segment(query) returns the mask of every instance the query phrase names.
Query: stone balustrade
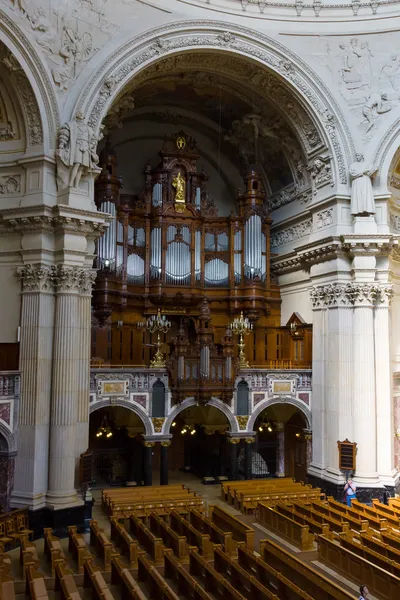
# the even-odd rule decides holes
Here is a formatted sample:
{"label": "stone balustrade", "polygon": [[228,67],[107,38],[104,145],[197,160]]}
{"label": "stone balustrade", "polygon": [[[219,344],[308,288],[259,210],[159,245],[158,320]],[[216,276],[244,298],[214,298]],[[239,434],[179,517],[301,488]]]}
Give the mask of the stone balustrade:
{"label": "stone balustrade", "polygon": [[16,396],[19,396],[20,390],[20,373],[17,371],[0,371],[0,398],[8,398]]}

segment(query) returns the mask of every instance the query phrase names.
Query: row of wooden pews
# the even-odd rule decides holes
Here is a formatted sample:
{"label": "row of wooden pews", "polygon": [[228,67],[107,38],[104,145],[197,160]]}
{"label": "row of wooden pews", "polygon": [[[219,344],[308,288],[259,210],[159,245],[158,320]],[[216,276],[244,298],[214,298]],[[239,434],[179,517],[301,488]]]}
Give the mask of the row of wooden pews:
{"label": "row of wooden pews", "polygon": [[287,503],[296,500],[300,501],[313,500],[319,500],[325,497],[320,488],[314,488],[301,482],[296,482],[289,478],[276,479],[241,481],[229,481],[221,483],[221,498],[237,508],[245,514],[250,514],[256,511],[258,503],[261,502],[272,507],[279,502]]}
{"label": "row of wooden pews", "polygon": [[102,507],[109,516],[119,517],[128,517],[132,514],[139,518],[148,517],[151,513],[155,512],[161,516],[168,514],[172,510],[176,510],[182,514],[186,514],[191,508],[204,509],[204,503],[201,496],[179,484],[175,485],[147,487],[127,488],[116,488],[103,490],[102,495]]}

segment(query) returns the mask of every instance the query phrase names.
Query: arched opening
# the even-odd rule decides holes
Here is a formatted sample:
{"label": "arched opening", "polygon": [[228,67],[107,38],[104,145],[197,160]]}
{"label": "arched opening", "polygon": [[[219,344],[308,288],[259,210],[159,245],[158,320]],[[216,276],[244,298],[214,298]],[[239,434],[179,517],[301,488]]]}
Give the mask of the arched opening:
{"label": "arched opening", "polygon": [[243,380],[238,383],[237,388],[237,407],[236,414],[240,416],[249,415],[249,387],[246,381]]}
{"label": "arched opening", "polygon": [[109,406],[92,412],[89,423],[89,448],[93,455],[93,477],[95,487],[104,487],[112,485],[123,485],[128,482],[133,482],[140,485],[143,480],[143,436],[145,432],[145,428],[141,419],[135,412],[120,406]]}
{"label": "arched opening", "polygon": [[151,411],[152,417],[160,418],[165,417],[165,384],[159,379],[153,384],[152,395],[152,409]]}
{"label": "arched opening", "polygon": [[220,477],[229,474],[229,451],[226,433],[230,429],[227,417],[217,408],[213,406],[192,406],[185,409],[176,416],[171,425],[172,440],[169,455],[169,469],[176,471],[181,470],[192,473],[201,478],[207,483],[216,482]]}
{"label": "arched opening", "polygon": [[253,452],[253,477],[273,476],[282,477],[294,477],[298,480],[305,481],[307,474],[307,441],[305,433],[307,429],[307,422],[303,413],[296,407],[287,403],[276,403],[265,408],[258,416],[255,422],[256,437]]}

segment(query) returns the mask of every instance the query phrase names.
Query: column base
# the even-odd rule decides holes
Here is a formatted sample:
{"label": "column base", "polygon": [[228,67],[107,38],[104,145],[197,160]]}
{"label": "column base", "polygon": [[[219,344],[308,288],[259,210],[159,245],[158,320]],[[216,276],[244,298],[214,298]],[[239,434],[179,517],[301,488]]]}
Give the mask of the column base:
{"label": "column base", "polygon": [[277,473],[274,475],[278,478],[283,478],[285,477],[285,473]]}
{"label": "column base", "polygon": [[68,536],[68,526],[72,525],[76,525],[79,532],[85,532],[85,504],[81,504],[57,510],[48,507],[40,510],[28,512],[29,524],[34,533],[33,534],[34,540],[43,537],[43,528],[52,528],[54,534],[58,537],[64,538]]}
{"label": "column base", "polygon": [[78,497],[76,490],[69,492],[55,492],[47,493],[46,502],[46,507],[52,510],[62,510],[71,507],[79,506],[83,504],[83,500]]}
{"label": "column base", "polygon": [[[395,487],[383,485],[381,482],[373,485],[361,484],[354,476],[354,481],[357,486],[356,496],[358,501],[365,503],[371,503],[372,499],[379,499],[382,503],[384,500],[385,492],[389,492],[393,496],[395,492]],[[326,496],[331,496],[338,501],[343,501],[344,497],[344,482],[336,483],[315,475],[309,472],[307,477],[308,483],[315,487],[320,487],[322,492],[326,494]]]}
{"label": "column base", "polygon": [[33,495],[22,491],[14,490],[11,496],[11,501],[10,503],[12,508],[22,509],[23,508],[27,508],[31,511],[37,511],[42,509],[46,507],[46,494],[44,493]]}

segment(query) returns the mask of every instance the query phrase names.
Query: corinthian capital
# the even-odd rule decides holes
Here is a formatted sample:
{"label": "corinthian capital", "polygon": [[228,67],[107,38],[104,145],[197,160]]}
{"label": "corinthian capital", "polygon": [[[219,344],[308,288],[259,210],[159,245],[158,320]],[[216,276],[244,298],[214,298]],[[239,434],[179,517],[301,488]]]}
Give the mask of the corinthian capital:
{"label": "corinthian capital", "polygon": [[374,305],[377,299],[380,289],[376,284],[363,283],[361,284],[352,284],[352,290],[354,306],[370,306]]}
{"label": "corinthian capital", "polygon": [[377,300],[378,306],[385,307],[389,307],[394,294],[393,284],[386,284],[380,287],[379,288],[377,294]]}
{"label": "corinthian capital", "polygon": [[92,296],[92,288],[96,278],[97,274],[95,270],[89,269],[82,269],[80,279],[80,293],[85,296]]}
{"label": "corinthian capital", "polygon": [[21,280],[23,293],[44,292],[53,292],[53,272],[51,267],[49,267],[37,264],[34,265],[28,264],[21,267],[18,267],[17,272]]}

